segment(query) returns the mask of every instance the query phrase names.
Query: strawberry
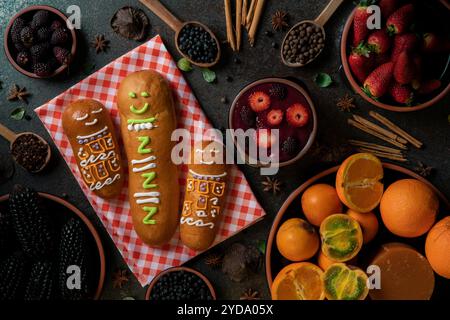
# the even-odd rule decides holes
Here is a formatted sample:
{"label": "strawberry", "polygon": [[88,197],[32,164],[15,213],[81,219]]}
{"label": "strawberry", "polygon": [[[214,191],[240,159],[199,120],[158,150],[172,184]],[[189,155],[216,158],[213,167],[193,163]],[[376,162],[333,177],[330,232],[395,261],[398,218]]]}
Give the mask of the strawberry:
{"label": "strawberry", "polygon": [[282,122],[283,118],[283,111],[278,109],[274,110],[271,110],[267,115],[267,122],[270,126],[274,127],[279,125]]}
{"label": "strawberry", "polygon": [[386,30],[381,29],[383,30],[378,30],[373,32],[369,37],[367,41],[370,50],[378,54],[383,54],[387,52],[390,48],[391,44],[391,39],[386,31]]}
{"label": "strawberry", "polygon": [[369,33],[369,30],[367,26],[367,21],[370,15],[367,11],[368,6],[371,4],[371,1],[361,1],[357,8],[354,16],[353,27],[353,46],[356,47],[363,41],[366,39]]}
{"label": "strawberry", "polygon": [[389,90],[389,92],[391,96],[396,102],[401,104],[410,105],[413,103],[414,99],[414,94],[410,87],[408,86],[402,85],[396,82],[394,82],[391,86]]}
{"label": "strawberry", "polygon": [[294,127],[302,127],[306,125],[309,121],[310,116],[308,108],[303,105],[299,103],[297,103],[288,108],[286,112],[286,118],[289,124]]}
{"label": "strawberry", "polygon": [[256,141],[259,147],[266,149],[268,149],[276,142],[275,140],[276,138],[274,134],[272,134],[271,130],[265,129],[260,129],[256,131]]}
{"label": "strawberry", "polygon": [[376,56],[375,59],[375,66],[378,66],[387,63],[391,61],[391,58],[389,53],[384,53],[386,54],[381,54]]}
{"label": "strawberry", "polygon": [[426,95],[431,93],[435,91],[440,88],[442,84],[440,80],[435,79],[431,79],[433,80],[430,80],[423,82],[418,90],[418,93],[422,95]]}
{"label": "strawberry", "polygon": [[415,9],[413,4],[408,4],[403,6],[390,15],[387,21],[387,26],[389,34],[402,34],[406,32],[411,25],[414,19]]}
{"label": "strawberry", "polygon": [[378,4],[381,10],[381,13],[383,17],[387,19],[393,13],[397,10],[400,4],[400,0],[380,0]]}
{"label": "strawberry", "polygon": [[395,36],[393,44],[393,47],[391,57],[392,62],[396,62],[400,54],[404,51],[411,52],[413,51],[417,48],[419,43],[418,39],[416,35],[412,33],[405,33],[407,34],[399,35]]}
{"label": "strawberry", "polygon": [[364,82],[371,70],[373,66],[373,60],[367,47],[362,43],[358,47],[353,49],[348,59],[349,65],[353,73],[360,83]]}
{"label": "strawberry", "polygon": [[447,38],[446,40],[445,38],[432,33],[425,33],[423,37],[423,51],[426,53],[448,53],[450,50],[450,42]]}
{"label": "strawberry", "polygon": [[255,112],[260,112],[265,110],[269,108],[271,103],[270,96],[267,94],[263,92],[255,92],[249,96],[249,102],[251,109]]}
{"label": "strawberry", "polygon": [[403,85],[409,84],[415,79],[417,71],[414,61],[409,53],[404,50],[399,56],[396,63],[394,69],[394,77],[397,82]]}
{"label": "strawberry", "polygon": [[364,83],[363,89],[366,94],[371,97],[376,99],[381,97],[385,95],[389,89],[390,84],[393,76],[394,63],[388,62],[376,68],[367,78]]}
{"label": "strawberry", "polygon": [[422,58],[419,54],[415,54],[413,57],[413,62],[415,66],[415,72],[416,70],[415,76],[412,82],[411,81],[411,86],[412,86],[414,90],[418,90],[419,87],[422,79],[423,71],[423,63]]}

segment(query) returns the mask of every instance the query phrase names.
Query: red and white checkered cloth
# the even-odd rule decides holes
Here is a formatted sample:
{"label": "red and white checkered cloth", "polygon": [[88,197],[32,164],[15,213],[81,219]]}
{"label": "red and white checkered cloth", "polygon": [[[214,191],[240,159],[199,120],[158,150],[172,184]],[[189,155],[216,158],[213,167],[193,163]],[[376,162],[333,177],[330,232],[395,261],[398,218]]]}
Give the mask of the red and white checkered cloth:
{"label": "red and white checkered cloth", "polygon": [[[160,37],[156,37],[119,58],[66,91],[46,104],[36,109],[35,111],[47,129],[78,182],[87,198],[98,215],[130,268],[143,286],[147,284],[160,272],[168,268],[182,264],[199,254],[183,246],[177,232],[169,244],[160,249],[148,247],[138,238],[133,228],[129,207],[128,192],[125,186],[119,198],[112,200],[105,200],[97,196],[86,187],[79,173],[75,159],[67,138],[64,133],[61,120],[63,108],[75,100],[86,98],[95,99],[103,103],[110,112],[118,129],[119,117],[116,105],[116,92],[122,79],[133,72],[145,69],[153,69],[166,77],[177,98],[178,127],[188,129],[194,137],[200,134],[198,128],[208,129],[212,127],[182,75],[164,45]],[[218,243],[235,234],[263,217],[265,213],[252,192],[244,175],[237,167],[232,167],[228,185],[229,191],[223,220],[217,238]],[[180,172],[180,184],[184,187],[187,170],[185,165]]]}

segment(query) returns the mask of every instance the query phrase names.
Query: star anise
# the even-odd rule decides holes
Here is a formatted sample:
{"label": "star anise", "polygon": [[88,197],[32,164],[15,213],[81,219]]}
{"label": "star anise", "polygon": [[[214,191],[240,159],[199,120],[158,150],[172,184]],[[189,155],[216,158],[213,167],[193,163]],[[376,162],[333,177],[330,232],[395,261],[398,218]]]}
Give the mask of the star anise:
{"label": "star anise", "polygon": [[336,104],[340,111],[345,111],[349,112],[353,109],[357,107],[356,106],[354,103],[354,97],[353,97],[348,94],[345,95],[345,96],[339,99],[338,99]]}
{"label": "star anise", "polygon": [[122,289],[122,288],[129,280],[128,272],[126,270],[118,269],[113,275],[113,287]]}
{"label": "star anise", "polygon": [[223,259],[223,258],[221,255],[212,253],[213,254],[210,254],[205,258],[204,263],[214,269],[221,267]]}
{"label": "star anise", "polygon": [[429,177],[432,173],[434,169],[435,168],[430,167],[419,161],[418,160],[417,165],[414,169],[415,173],[416,172],[423,177]]}
{"label": "star anise", "polygon": [[275,31],[282,30],[288,27],[289,27],[289,25],[287,21],[288,19],[288,15],[286,12],[279,10],[278,10],[273,14],[272,19],[272,27]]}
{"label": "star anise", "polygon": [[272,192],[275,196],[281,189],[281,182],[278,180],[274,178],[266,177],[266,180],[262,182],[263,187],[265,192]]}
{"label": "star anise", "polygon": [[7,98],[10,101],[14,101],[18,100],[28,103],[27,97],[31,95],[30,94],[29,91],[28,93],[25,87],[21,88],[18,85],[14,84],[12,88],[10,90],[9,94]]}
{"label": "star anise", "polygon": [[97,54],[98,54],[101,52],[106,52],[106,51],[109,47],[109,45],[110,41],[105,39],[105,36],[103,35],[97,35],[92,43],[92,45],[95,49]]}
{"label": "star anise", "polygon": [[240,300],[260,300],[260,294],[259,292],[254,290],[250,288],[250,289],[245,290],[242,294],[240,298]]}

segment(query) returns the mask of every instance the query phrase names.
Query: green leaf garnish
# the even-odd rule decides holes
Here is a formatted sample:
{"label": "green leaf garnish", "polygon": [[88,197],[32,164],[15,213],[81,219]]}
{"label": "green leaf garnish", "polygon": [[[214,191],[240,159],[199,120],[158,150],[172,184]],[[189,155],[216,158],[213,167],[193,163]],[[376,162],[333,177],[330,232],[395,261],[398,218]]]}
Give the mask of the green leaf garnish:
{"label": "green leaf garnish", "polygon": [[181,58],[178,62],[177,65],[179,69],[185,72],[189,72],[193,70],[191,63],[185,58]]}
{"label": "green leaf garnish", "polygon": [[11,119],[13,119],[19,121],[23,119],[25,115],[26,112],[25,109],[20,107],[12,111],[10,115]]}
{"label": "green leaf garnish", "polygon": [[320,87],[325,88],[330,86],[333,82],[333,81],[330,75],[326,73],[320,73],[316,75],[315,80],[316,84]]}
{"label": "green leaf garnish", "polygon": [[259,250],[262,254],[265,254],[266,252],[266,242],[262,240],[260,241],[259,241],[257,246]]}
{"label": "green leaf garnish", "polygon": [[213,83],[216,79],[216,73],[213,71],[207,68],[203,68],[202,70],[202,74],[205,81],[209,83]]}

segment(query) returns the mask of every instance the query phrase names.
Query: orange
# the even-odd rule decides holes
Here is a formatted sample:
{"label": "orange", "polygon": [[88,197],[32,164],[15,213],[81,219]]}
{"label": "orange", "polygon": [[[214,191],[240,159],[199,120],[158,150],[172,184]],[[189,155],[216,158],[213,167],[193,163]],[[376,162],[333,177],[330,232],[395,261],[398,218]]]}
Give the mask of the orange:
{"label": "orange", "polygon": [[287,259],[293,261],[303,261],[309,259],[315,255],[319,248],[319,237],[317,231],[309,223],[302,219],[298,218],[292,218],[283,223],[277,232],[276,241],[279,252]]}
{"label": "orange", "polygon": [[450,279],[450,216],[447,216],[436,224],[430,231],[427,236],[425,246],[425,250],[426,256],[431,266],[435,272],[446,279]]}
{"label": "orange", "polygon": [[389,186],[382,198],[380,206],[381,217],[387,229],[394,234],[402,237],[411,238],[418,237],[424,234],[431,228],[435,221],[437,212],[439,207],[439,201],[433,190],[426,184],[418,180],[412,179],[404,179],[396,182]]}
{"label": "orange", "polygon": [[342,263],[336,263],[329,267],[324,274],[325,297],[329,300],[363,300],[367,297],[369,290],[367,284],[368,277],[363,271],[358,268],[346,265]]}
{"label": "orange", "polygon": [[301,203],[303,212],[310,223],[316,226],[320,226],[321,222],[327,217],[332,214],[338,213],[342,213],[343,206],[338,196],[335,188],[329,185],[325,184],[317,184],[308,188],[303,194],[301,198]]}
{"label": "orange", "polygon": [[357,255],[361,249],[363,242],[363,236],[361,228],[358,222],[347,214],[334,214],[325,219],[320,226],[320,235],[322,243],[322,252],[329,258],[337,262],[342,262],[349,261]]}
{"label": "orange", "polygon": [[378,158],[368,153],[360,153],[351,156],[344,161],[337,172],[336,181],[336,190],[341,201],[349,208],[362,213],[371,211],[377,207],[383,194],[384,187],[381,182],[384,174],[382,164]]}
{"label": "orange", "polygon": [[379,224],[378,220],[376,216],[372,211],[367,213],[360,213],[350,209],[346,212],[360,224],[363,234],[363,243],[365,244],[373,240],[377,234],[379,228]]}
{"label": "orange", "polygon": [[324,294],[323,271],[317,266],[308,262],[297,263],[291,264],[282,269],[276,277],[271,288],[272,300],[324,300]]}
{"label": "orange", "polygon": [[[338,263],[328,257],[321,251],[320,250],[318,255],[317,262],[317,263],[322,270],[325,271],[331,266],[334,264]],[[356,265],[357,263],[357,256],[349,261],[346,262],[347,265]]]}

